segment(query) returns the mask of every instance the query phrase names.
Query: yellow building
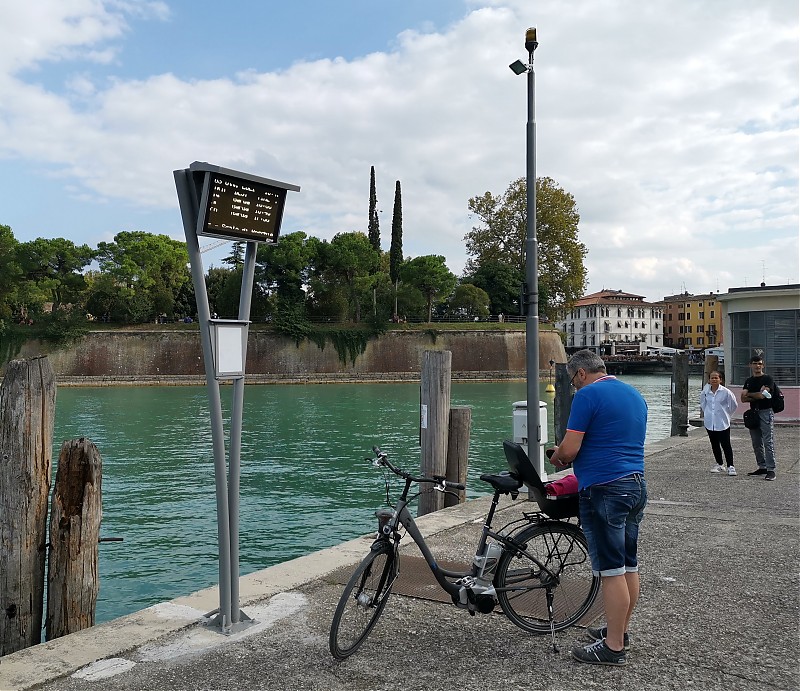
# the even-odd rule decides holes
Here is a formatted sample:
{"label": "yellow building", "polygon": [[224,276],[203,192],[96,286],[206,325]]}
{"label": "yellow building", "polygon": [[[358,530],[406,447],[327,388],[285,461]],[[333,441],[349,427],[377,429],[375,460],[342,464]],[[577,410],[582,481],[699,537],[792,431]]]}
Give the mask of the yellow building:
{"label": "yellow building", "polygon": [[694,295],[686,293],[665,297],[662,301],[664,305],[663,338],[665,346],[686,349],[701,349],[720,345],[722,341],[722,308],[717,294]]}

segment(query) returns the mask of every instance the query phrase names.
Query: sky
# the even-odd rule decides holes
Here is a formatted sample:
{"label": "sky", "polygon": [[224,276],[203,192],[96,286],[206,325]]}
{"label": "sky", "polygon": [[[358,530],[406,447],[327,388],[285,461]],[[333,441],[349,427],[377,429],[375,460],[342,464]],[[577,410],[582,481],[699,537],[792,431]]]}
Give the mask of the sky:
{"label": "sky", "polygon": [[[300,230],[326,240],[341,232],[368,231],[370,166],[375,166],[382,247],[389,248],[395,181],[401,181],[404,255],[443,254],[451,271],[460,276],[468,258],[463,238],[479,220],[469,215],[468,200],[488,192],[500,196],[514,179],[526,176],[527,80],[507,67],[518,58],[526,62],[525,29],[536,25],[540,44],[535,53],[536,174],[552,178],[574,197],[580,215],[579,238],[587,248],[587,293],[607,288],[642,295],[650,302],[684,291],[699,295],[735,287],[800,283],[798,227],[798,3],[794,0],[471,0],[228,0],[0,0],[0,219],[19,241],[60,237],[93,247],[125,230],[142,230],[184,240],[173,174],[197,160],[302,187],[287,196],[282,234]],[[203,253],[206,270],[229,253],[229,244]]]}

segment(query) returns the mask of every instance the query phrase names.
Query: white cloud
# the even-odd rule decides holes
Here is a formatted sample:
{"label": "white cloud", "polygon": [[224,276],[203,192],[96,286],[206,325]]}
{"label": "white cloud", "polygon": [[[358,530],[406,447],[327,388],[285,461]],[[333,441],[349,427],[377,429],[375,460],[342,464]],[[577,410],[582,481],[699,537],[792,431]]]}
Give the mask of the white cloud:
{"label": "white cloud", "polygon": [[169,14],[165,3],[49,0],[44,23],[26,3],[17,3],[0,29],[0,89],[13,96],[0,102],[0,155],[34,161],[68,176],[91,195],[159,210],[177,207],[171,171],[198,159],[302,185],[302,192],[288,200],[284,228],[330,238],[336,232],[366,229],[369,166],[376,166],[384,245],[388,244],[395,179],[402,181],[405,254],[444,254],[455,271],[463,269],[468,198],[489,190],[497,194],[525,172],[525,78],[515,77],[506,65],[523,55],[524,28],[536,21],[541,45],[536,53],[537,173],[552,177],[575,197],[581,213],[581,237],[588,247],[589,289],[618,288],[656,299],[682,288],[700,292],[760,281],[762,258],[775,282],[798,281],[797,195],[798,131],[797,4],[792,0],[777,0],[757,6],[743,0],[676,1],[582,0],[571,3],[541,0],[533,18],[528,0],[464,3],[475,9],[441,33],[399,32],[393,50],[348,61],[340,58],[297,62],[275,73],[245,71],[217,80],[184,80],[168,72],[97,83],[85,72],[71,76],[65,94],[53,93],[30,78],[30,68],[46,69],[49,60],[115,60],[123,41],[136,41],[126,19],[143,10],[160,20]]}

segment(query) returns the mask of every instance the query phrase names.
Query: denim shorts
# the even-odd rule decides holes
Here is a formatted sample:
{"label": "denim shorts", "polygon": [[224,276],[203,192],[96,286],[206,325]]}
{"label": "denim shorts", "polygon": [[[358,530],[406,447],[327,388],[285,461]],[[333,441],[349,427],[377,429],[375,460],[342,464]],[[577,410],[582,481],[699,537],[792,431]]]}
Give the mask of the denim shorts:
{"label": "denim shorts", "polygon": [[636,473],[605,484],[593,485],[580,491],[580,516],[582,528],[587,538],[593,574],[603,576],[615,576],[638,571],[637,548],[639,527],[647,500],[647,492],[645,480],[641,474]]}

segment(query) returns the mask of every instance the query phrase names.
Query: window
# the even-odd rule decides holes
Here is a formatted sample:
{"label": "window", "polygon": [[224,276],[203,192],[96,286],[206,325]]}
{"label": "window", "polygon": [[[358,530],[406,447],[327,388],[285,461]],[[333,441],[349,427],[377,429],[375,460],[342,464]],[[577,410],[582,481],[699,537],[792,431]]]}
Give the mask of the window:
{"label": "window", "polygon": [[685,329],[685,333],[692,333],[692,325],[687,325]]}
{"label": "window", "polygon": [[703,320],[705,319],[704,312],[699,312],[698,318],[701,320]]}
{"label": "window", "polygon": [[715,314],[714,310],[711,310],[710,313],[710,317],[712,320],[715,316]]}
{"label": "window", "polygon": [[702,337],[698,337],[697,340],[697,345],[704,345],[704,340],[706,340]]}
{"label": "window", "polygon": [[781,386],[800,386],[800,310],[774,310],[761,312],[740,312],[731,315],[731,348],[733,363],[732,382],[743,382],[749,375],[748,359],[755,348],[763,348],[766,370]]}

